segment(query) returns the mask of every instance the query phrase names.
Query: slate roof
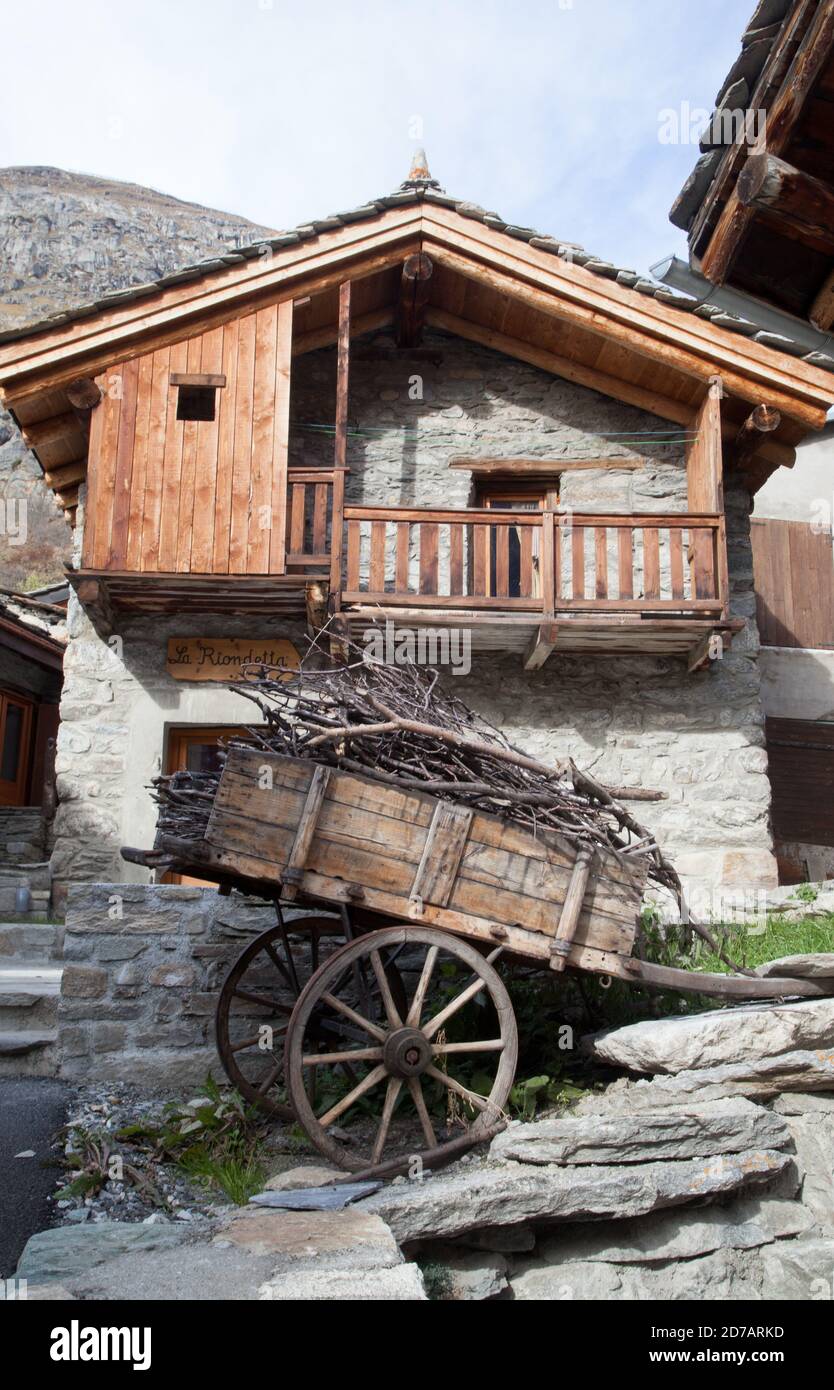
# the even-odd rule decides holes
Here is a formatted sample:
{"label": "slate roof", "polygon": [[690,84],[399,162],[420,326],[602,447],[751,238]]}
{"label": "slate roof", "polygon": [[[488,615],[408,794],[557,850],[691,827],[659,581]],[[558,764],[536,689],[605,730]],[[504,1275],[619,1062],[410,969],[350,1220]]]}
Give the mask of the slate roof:
{"label": "slate roof", "polygon": [[[601,277],[609,279],[683,313],[692,313],[772,348],[798,357],[818,368],[834,371],[834,357],[817,351],[808,352],[805,346],[786,336],[762,330],[759,325],[672,290],[631,269],[621,268],[576,245],[509,221],[475,203],[448,195],[430,175],[422,151],[416,152],[410,175],[393,194],[364,203],[356,208],[313,220],[269,238],[218,256],[208,258],[149,283],[113,292],[90,304],[55,314],[41,321],[0,333],[0,343],[26,338],[142,298],[169,287],[192,281],[262,255],[264,246],[277,251],[354,222],[373,219],[388,209],[423,202],[454,210],[462,216],[473,218],[498,232],[526,242],[537,249],[572,262]],[[776,5],[782,0],[763,0],[758,9],[769,3]]]}
{"label": "slate roof", "polygon": [[721,138],[721,122],[715,119],[721,111],[746,111],[752,109],[767,109],[770,91],[756,92],[758,80],[793,6],[793,0],[760,0],[741,38],[741,50],[718,92],[712,117],[700,140],[701,155],[670,210],[670,220],[676,226],[687,232],[702,205],[727,149]]}

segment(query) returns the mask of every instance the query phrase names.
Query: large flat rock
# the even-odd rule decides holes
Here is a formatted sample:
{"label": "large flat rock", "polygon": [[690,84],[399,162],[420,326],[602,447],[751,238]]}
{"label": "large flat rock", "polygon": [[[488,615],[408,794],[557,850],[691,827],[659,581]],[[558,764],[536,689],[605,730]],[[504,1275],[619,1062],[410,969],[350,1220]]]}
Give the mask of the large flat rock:
{"label": "large flat rock", "polygon": [[66,1284],[74,1274],[84,1273],[121,1255],[162,1250],[183,1244],[191,1235],[185,1225],[128,1223],[103,1221],[76,1226],[66,1226],[40,1232],[31,1237],[24,1248],[18,1264],[17,1277],[28,1279],[34,1285],[56,1280]]}
{"label": "large flat rock", "polygon": [[585,1097],[577,1106],[575,1114],[641,1113],[667,1106],[681,1106],[737,1096],[763,1101],[771,1100],[785,1092],[831,1092],[834,1088],[834,1048],[794,1052],[765,1059],[732,1063],[674,1074],[660,1074],[651,1079],[609,1088],[606,1092]]}
{"label": "large flat rock", "polygon": [[420,1270],[416,1264],[402,1264],[397,1267],[373,1270],[357,1269],[308,1269],[295,1274],[292,1278],[280,1277],[265,1281],[257,1293],[260,1300],[277,1301],[427,1301]]}
{"label": "large flat rock", "polygon": [[592,1217],[630,1217],[732,1192],[753,1184],[770,1181],[791,1163],[790,1155],[774,1149],[760,1149],[706,1159],[623,1165],[559,1166],[496,1162],[381,1190],[355,1207],[382,1217],[400,1244],[438,1237],[452,1237],[483,1228],[519,1225],[526,1222],[574,1220]]}
{"label": "large flat rock", "polygon": [[337,1211],[302,1211],[256,1207],[249,1207],[234,1213],[219,1233],[215,1243],[222,1248],[227,1242],[256,1254],[270,1256],[274,1271],[320,1267],[357,1269],[386,1268],[402,1263],[403,1258],[390,1230],[379,1216],[351,1207]]}
{"label": "large flat rock", "polygon": [[831,978],[834,982],[834,953],[818,953],[814,954],[798,954],[763,963],[755,971],[756,975],[763,977],[824,979]]}
{"label": "large flat rock", "polygon": [[594,1056],[600,1060],[642,1074],[673,1073],[717,1067],[744,1062],[757,1063],[779,1055],[819,1049],[834,1050],[834,1002],[833,998],[805,1001],[784,1005],[759,1005],[711,1011],[700,1015],[646,1021],[598,1034],[589,1040]]}
{"label": "large flat rock", "polygon": [[493,1156],[523,1163],[573,1165],[596,1164],[631,1164],[668,1159],[700,1158],[758,1148],[782,1148],[790,1143],[790,1133],[784,1119],[743,1098],[733,1098],[659,1109],[638,1114],[563,1116],[526,1124],[512,1124],[493,1140],[490,1151]]}

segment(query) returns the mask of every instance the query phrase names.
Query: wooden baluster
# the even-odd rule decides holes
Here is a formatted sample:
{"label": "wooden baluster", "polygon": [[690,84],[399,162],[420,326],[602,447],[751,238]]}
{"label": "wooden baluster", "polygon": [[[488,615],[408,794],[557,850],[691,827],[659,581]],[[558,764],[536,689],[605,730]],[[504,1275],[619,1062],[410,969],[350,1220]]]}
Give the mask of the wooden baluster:
{"label": "wooden baluster", "polygon": [[543,608],[544,613],[552,613],[561,595],[562,534],[559,519],[556,514],[546,511],[543,518],[541,563]]}
{"label": "wooden baluster", "polygon": [[380,594],[384,592],[385,586],[385,553],[386,523],[382,521],[371,521],[371,539],[369,577],[369,594]]}
{"label": "wooden baluster", "polygon": [[519,583],[519,596],[524,598],[531,597],[533,593],[533,542],[534,528],[530,526],[519,527],[520,570]]}
{"label": "wooden baluster", "polygon": [[643,532],[643,578],[644,598],[649,599],[660,599],[660,591],[659,531],[657,527],[644,527]]}
{"label": "wooden baluster", "polygon": [[585,531],[584,527],[573,525],[571,538],[572,556],[572,596],[574,600],[585,599]]}
{"label": "wooden baluster", "polygon": [[463,595],[463,555],[464,551],[463,542],[464,529],[462,524],[451,524],[449,529],[450,539],[450,596],[456,596]]}
{"label": "wooden baluster", "polygon": [[438,580],[439,576],[438,557],[438,524],[426,522],[421,525],[420,534],[419,589],[421,594],[434,595],[438,594]]}
{"label": "wooden baluster", "polygon": [[631,600],[634,596],[634,579],[633,529],[629,526],[618,527],[618,593],[621,600]]}
{"label": "wooden baluster", "polygon": [[722,602],[722,608],[721,613],[722,619],[728,619],[730,614],[729,603],[729,577],[726,529],[726,517],[722,514],[714,533],[715,555],[715,572],[717,584],[716,595]]}
{"label": "wooden baluster", "polygon": [[509,541],[510,527],[503,525],[494,527],[495,543],[495,583],[496,597],[509,597]]}
{"label": "wooden baluster", "polygon": [[489,526],[476,524],[472,528],[473,562],[472,571],[472,596],[477,597],[485,596],[488,591]]}
{"label": "wooden baluster", "polygon": [[328,492],[328,485],[316,483],[314,490],[313,535],[312,541],[313,551],[316,555],[324,554],[326,549],[326,539]]}
{"label": "wooden baluster", "polygon": [[293,557],[303,554],[306,499],[306,484],[293,484],[292,491],[290,535],[290,552]]}
{"label": "wooden baluster", "polygon": [[344,520],[344,471],[336,470],[333,476],[330,536],[330,547],[331,559],[330,582],[331,594],[335,596],[337,609],[340,605],[340,594],[342,582],[342,555]]}
{"label": "wooden baluster", "polygon": [[671,582],[672,598],[680,600],[684,599],[684,576],[683,565],[682,528],[672,527],[669,534]]}
{"label": "wooden baluster", "polygon": [[711,599],[715,597],[714,553],[713,542],[713,532],[711,528],[695,527],[691,532],[693,586],[691,595],[693,599]]}
{"label": "wooden baluster", "polygon": [[595,529],[595,595],[597,599],[604,600],[608,598],[608,566],[607,543],[607,528],[598,525]]}
{"label": "wooden baluster", "polygon": [[355,593],[359,591],[360,587],[361,521],[357,520],[348,520],[347,525],[347,567],[346,588],[349,593]]}
{"label": "wooden baluster", "polygon": [[409,595],[409,556],[410,524],[406,522],[397,522],[396,527],[395,591],[399,595]]}

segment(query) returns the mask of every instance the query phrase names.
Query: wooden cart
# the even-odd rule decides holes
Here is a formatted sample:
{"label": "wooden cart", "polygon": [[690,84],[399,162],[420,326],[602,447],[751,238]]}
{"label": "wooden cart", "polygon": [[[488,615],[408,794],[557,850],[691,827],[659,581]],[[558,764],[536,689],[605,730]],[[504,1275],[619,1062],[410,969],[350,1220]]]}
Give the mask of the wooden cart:
{"label": "wooden cart", "polygon": [[498,817],[342,770],[235,745],[225,763],[203,841],[184,841],[159,833],[154,851],[141,857],[149,864],[171,863],[205,878],[275,899],[277,924],[246,946],[223,984],[217,1011],[217,1042],[226,1073],[242,1093],[266,1109],[295,1116],[321,1153],[352,1171],[390,1171],[416,1161],[436,1163],[501,1128],[515,1070],[518,1042],[513,1006],[494,963],[499,956],[558,972],[570,968],[644,984],[743,999],[816,996],[827,992],[818,981],[701,974],[647,964],[631,955],[648,871],[645,856],[595,848],[548,830],[535,835]]}

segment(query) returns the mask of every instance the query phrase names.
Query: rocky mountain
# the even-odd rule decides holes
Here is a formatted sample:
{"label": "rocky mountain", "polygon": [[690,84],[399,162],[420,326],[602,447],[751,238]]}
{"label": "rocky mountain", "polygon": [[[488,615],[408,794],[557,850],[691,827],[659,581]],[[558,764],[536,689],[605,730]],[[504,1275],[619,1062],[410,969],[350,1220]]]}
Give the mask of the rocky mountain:
{"label": "rocky mountain", "polygon": [[[273,231],[239,217],[183,201],[147,188],[46,167],[16,167],[0,171],[0,330],[33,323],[52,313],[95,300],[108,291],[146,282],[214,254],[250,243]],[[32,588],[60,576],[71,549],[69,528],[42,479],[39,467],[7,413],[0,411],[0,497],[27,498],[27,537],[24,543],[0,530],[0,588]]]}

